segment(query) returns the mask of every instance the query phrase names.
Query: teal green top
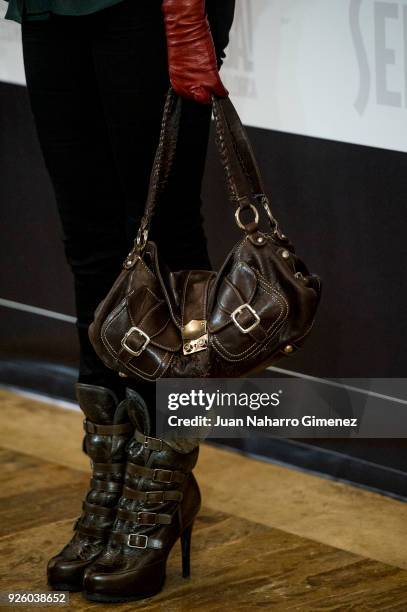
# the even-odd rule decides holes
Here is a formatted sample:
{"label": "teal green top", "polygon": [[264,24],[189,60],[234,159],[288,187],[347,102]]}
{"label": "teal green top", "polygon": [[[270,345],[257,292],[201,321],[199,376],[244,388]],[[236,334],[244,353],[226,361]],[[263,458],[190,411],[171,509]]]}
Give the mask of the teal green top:
{"label": "teal green top", "polygon": [[5,0],[9,2],[9,6],[5,18],[21,23],[23,13],[26,19],[31,20],[36,20],[47,19],[51,13],[63,15],[79,16],[92,13],[103,9],[118,3],[123,0]]}

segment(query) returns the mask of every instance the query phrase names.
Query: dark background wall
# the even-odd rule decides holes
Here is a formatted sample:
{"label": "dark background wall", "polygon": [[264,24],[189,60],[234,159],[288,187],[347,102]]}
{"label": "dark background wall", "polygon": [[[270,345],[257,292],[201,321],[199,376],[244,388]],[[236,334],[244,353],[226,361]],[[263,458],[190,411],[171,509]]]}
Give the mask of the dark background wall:
{"label": "dark background wall", "polygon": [[[405,208],[407,189],[407,156],[401,153],[260,129],[248,128],[260,164],[276,216],[306,262],[323,280],[323,298],[314,330],[301,352],[277,365],[287,370],[323,378],[341,378],[404,377],[405,360],[407,276],[405,272],[407,223]],[[1,222],[0,315],[0,382],[40,390],[65,397],[71,397],[77,357],[76,335],[72,321],[61,320],[59,313],[73,317],[72,281],[64,261],[53,195],[40,153],[32,122],[25,88],[1,83],[0,88],[0,188]],[[407,495],[407,445],[403,440],[301,441],[234,442],[244,450],[373,487],[401,496]],[[232,211],[227,203],[222,173],[212,141],[210,148],[203,193],[207,231],[214,265],[219,265],[226,250],[236,238]],[[47,316],[23,310],[24,305],[48,310]]]}

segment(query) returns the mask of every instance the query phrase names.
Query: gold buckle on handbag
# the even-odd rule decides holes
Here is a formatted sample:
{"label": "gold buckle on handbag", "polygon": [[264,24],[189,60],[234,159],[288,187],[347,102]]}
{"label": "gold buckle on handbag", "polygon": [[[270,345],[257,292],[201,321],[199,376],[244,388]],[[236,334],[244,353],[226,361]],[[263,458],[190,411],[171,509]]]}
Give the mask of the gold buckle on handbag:
{"label": "gold buckle on handbag", "polygon": [[[137,327],[131,327],[126,333],[124,337],[122,338],[121,343],[122,347],[131,354],[135,356],[139,356],[146,348],[150,341],[150,337],[143,331]],[[141,348],[136,352],[127,345],[127,340],[135,331],[144,338],[144,343]]]}
{"label": "gold buckle on handbag", "polygon": [[208,341],[207,324],[206,320],[192,320],[182,327],[181,331],[183,343],[183,354],[187,355],[207,349],[208,345]]}
{"label": "gold buckle on handbag", "polygon": [[[260,318],[256,312],[249,304],[245,303],[237,308],[231,313],[231,317],[234,323],[242,333],[247,334],[258,326],[260,322]],[[239,323],[236,316],[243,312],[246,308],[254,318],[254,322],[249,327],[245,328]]]}

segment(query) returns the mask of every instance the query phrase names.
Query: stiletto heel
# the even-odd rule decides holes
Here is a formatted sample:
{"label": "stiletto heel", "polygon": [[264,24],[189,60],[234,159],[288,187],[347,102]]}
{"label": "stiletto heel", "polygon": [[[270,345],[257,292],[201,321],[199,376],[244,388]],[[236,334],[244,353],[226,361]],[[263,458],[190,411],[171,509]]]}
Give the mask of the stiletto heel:
{"label": "stiletto heel", "polygon": [[181,538],[182,564],[182,576],[187,579],[190,575],[190,554],[191,536],[192,532],[193,524],[192,524],[182,531]]}

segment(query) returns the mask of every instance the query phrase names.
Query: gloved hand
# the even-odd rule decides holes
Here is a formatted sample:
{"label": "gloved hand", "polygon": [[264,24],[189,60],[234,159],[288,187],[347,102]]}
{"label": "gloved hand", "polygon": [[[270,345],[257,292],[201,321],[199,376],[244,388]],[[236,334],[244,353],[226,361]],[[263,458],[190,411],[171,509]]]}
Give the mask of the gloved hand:
{"label": "gloved hand", "polygon": [[162,4],[167,40],[169,73],[172,86],[178,95],[203,103],[211,103],[211,93],[223,97],[229,95],[221,81],[217,67],[216,54],[208,21],[205,11],[205,0],[163,0]]}

